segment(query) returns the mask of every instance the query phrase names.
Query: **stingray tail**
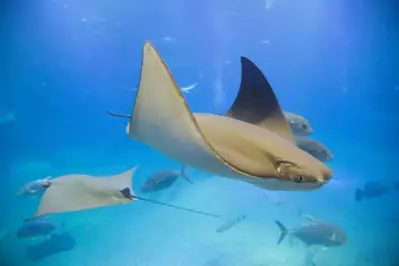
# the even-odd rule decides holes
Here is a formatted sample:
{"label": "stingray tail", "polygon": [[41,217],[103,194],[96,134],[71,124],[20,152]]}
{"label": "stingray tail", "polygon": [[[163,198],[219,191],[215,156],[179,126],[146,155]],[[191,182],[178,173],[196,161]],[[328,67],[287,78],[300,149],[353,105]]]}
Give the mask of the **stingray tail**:
{"label": "stingray tail", "polygon": [[131,117],[131,115],[116,113],[112,112],[107,110],[106,112],[110,115],[115,117],[126,118],[130,119]]}
{"label": "stingray tail", "polygon": [[280,236],[278,240],[277,244],[280,244],[284,239],[288,232],[287,228],[280,222],[276,220],[275,221],[281,232]]}
{"label": "stingray tail", "polygon": [[193,184],[193,183],[189,177],[188,176],[186,172],[186,165],[183,165],[181,169],[180,174],[185,180],[191,184]]}
{"label": "stingray tail", "polygon": [[355,194],[355,198],[357,202],[363,201],[361,200],[364,198],[364,194],[363,190],[359,189],[357,189]]}
{"label": "stingray tail", "polygon": [[132,196],[133,198],[151,203],[160,205],[176,209],[181,210],[188,212],[199,214],[216,218],[220,218],[220,216],[215,214],[199,211],[193,209],[187,208],[182,207],[170,204],[165,203],[150,199],[144,198],[137,196]]}

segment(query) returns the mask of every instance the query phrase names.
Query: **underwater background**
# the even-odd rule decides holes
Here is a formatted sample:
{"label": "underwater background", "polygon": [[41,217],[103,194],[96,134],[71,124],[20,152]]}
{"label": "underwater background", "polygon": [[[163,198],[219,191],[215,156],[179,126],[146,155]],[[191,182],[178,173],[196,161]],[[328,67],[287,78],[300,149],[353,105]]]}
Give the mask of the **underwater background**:
{"label": "underwater background", "polygon": [[[399,126],[399,4],[392,0],[369,1],[365,0],[274,0],[230,1],[136,0],[40,0],[34,1],[0,0],[0,114],[7,117],[0,125],[1,220],[0,225],[1,265],[78,266],[146,265],[261,266],[391,266],[398,265],[399,190],[393,190],[379,197],[359,202],[355,200],[355,191],[374,179],[388,183],[398,182],[399,143],[397,139]],[[131,114],[139,78],[143,42],[150,40],[165,60],[177,82],[182,88],[193,87],[183,93],[192,111],[222,114],[229,109],[236,96],[240,83],[240,56],[248,57],[258,65],[270,82],[284,110],[302,115],[311,122],[314,132],[310,137],[320,141],[332,151],[334,159],[326,164],[335,172],[332,181],[315,191],[267,191],[249,184],[215,176],[191,168],[187,170],[194,184],[178,179],[170,189],[153,195],[157,200],[175,205],[217,214],[224,218],[207,217],[141,201],[129,204],[54,215],[49,218],[74,238],[74,247],[33,262],[26,257],[28,247],[39,244],[46,238],[20,239],[15,235],[25,219],[34,216],[40,197],[27,198],[15,196],[18,189],[29,181],[46,177],[78,173],[99,176],[114,175],[136,165],[140,166],[134,176],[134,187],[139,188],[152,173],[164,169],[179,170],[179,163],[132,139],[125,133],[126,121],[106,115],[106,109]],[[293,238],[276,245],[280,232],[274,221],[279,220],[289,228],[300,226],[304,221],[303,215],[309,215],[318,220],[336,223],[345,230],[349,241],[342,246],[316,250]],[[246,219],[222,234],[215,231],[224,221],[245,214]]]}

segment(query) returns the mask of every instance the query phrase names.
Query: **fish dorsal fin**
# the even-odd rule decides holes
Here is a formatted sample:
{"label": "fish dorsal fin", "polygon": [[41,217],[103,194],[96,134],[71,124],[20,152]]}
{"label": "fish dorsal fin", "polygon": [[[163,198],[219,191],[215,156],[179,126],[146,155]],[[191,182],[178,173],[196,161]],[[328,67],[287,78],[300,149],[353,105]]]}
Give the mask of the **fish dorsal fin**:
{"label": "fish dorsal fin", "polygon": [[260,69],[250,60],[245,57],[241,57],[241,82],[239,91],[235,100],[227,115],[233,118],[262,127],[274,132],[293,143],[295,143],[291,129],[283,113],[277,98],[270,84]]}
{"label": "fish dorsal fin", "polygon": [[315,224],[319,222],[313,217],[309,215],[303,215],[303,218],[305,218],[307,222],[312,223],[310,224]]}

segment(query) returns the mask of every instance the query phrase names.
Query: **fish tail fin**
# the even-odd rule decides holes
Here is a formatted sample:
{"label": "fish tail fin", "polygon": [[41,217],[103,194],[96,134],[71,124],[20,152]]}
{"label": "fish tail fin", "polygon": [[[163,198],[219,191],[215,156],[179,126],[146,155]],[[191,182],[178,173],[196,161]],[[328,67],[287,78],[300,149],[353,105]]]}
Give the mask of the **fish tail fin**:
{"label": "fish tail fin", "polygon": [[183,165],[181,169],[180,174],[185,180],[191,184],[193,184],[193,183],[189,177],[188,176],[186,172],[186,165]]}
{"label": "fish tail fin", "polygon": [[364,195],[363,190],[359,189],[357,189],[355,195],[355,197],[356,201],[360,202],[364,197]]}
{"label": "fish tail fin", "polygon": [[276,220],[275,221],[275,222],[279,228],[281,232],[280,236],[278,240],[277,244],[280,244],[283,240],[287,234],[288,232],[287,228],[280,222]]}

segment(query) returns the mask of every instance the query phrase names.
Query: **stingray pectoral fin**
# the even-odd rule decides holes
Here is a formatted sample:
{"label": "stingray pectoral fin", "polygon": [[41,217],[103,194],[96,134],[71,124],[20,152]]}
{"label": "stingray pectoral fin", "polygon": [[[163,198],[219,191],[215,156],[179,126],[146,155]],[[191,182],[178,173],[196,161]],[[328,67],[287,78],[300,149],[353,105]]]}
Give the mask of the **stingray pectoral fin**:
{"label": "stingray pectoral fin", "polygon": [[204,137],[177,84],[163,60],[150,42],[145,42],[143,49],[143,55],[140,80],[130,123],[129,134],[132,138],[141,141],[159,152],[180,162],[202,170],[215,173],[227,172],[231,172],[232,170],[209,144]]}
{"label": "stingray pectoral fin", "polygon": [[241,82],[239,90],[235,100],[233,104],[226,115],[236,119],[262,127],[274,132],[293,143],[295,143],[291,129],[284,115],[277,98],[269,82],[262,72],[252,61],[245,57],[241,57]]}
{"label": "stingray pectoral fin", "polygon": [[111,188],[115,188],[119,190],[120,191],[128,189],[130,190],[130,195],[133,197],[135,195],[134,192],[133,181],[136,170],[138,169],[140,165],[138,165],[122,173],[117,175],[111,176],[110,177],[105,179],[105,180]]}

